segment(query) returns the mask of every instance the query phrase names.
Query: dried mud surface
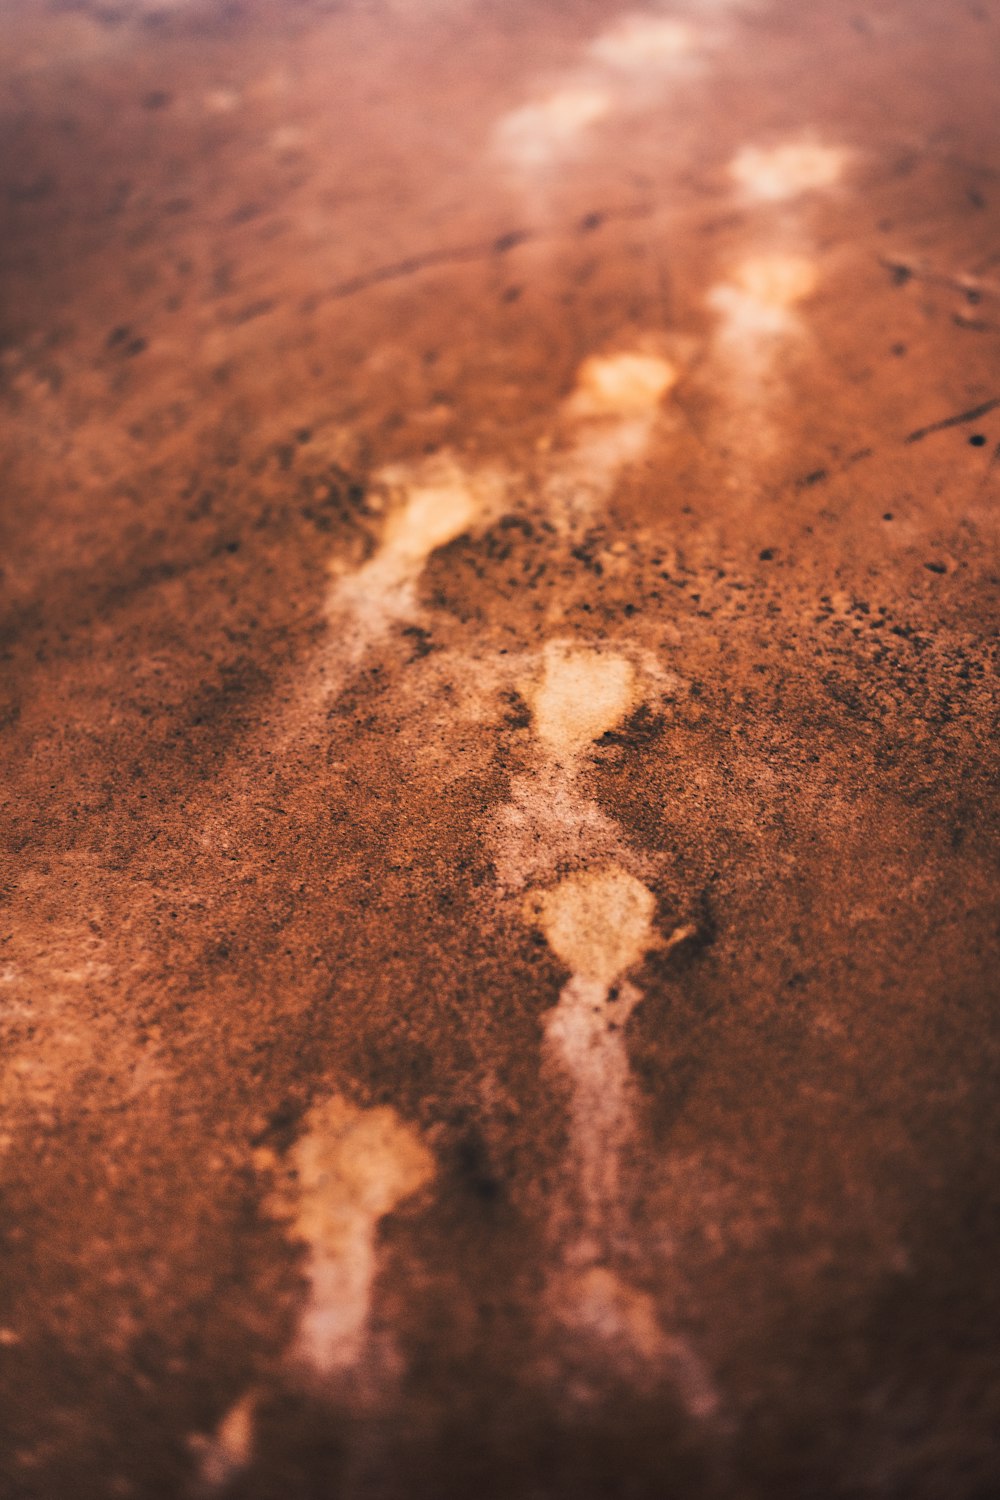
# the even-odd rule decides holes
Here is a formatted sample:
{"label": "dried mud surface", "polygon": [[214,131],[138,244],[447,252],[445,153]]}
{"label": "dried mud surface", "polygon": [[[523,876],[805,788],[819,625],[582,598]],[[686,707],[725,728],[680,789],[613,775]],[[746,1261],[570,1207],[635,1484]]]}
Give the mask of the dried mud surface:
{"label": "dried mud surface", "polygon": [[3,860],[0,923],[0,1496],[26,1500],[222,1495],[238,1500],[887,1498],[981,1500],[1000,1492],[996,679],[1000,417],[1000,11],[987,0],[695,0],[636,10],[594,0],[241,0],[10,0],[0,15],[0,462]]}

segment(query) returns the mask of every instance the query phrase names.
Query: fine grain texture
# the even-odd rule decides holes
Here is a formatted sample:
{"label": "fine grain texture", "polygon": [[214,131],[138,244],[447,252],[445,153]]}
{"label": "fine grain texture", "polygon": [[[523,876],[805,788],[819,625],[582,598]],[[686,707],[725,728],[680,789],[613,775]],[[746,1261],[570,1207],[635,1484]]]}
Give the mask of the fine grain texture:
{"label": "fine grain texture", "polygon": [[1000,1493],[1000,1053],[996,791],[1000,434],[1000,8],[990,0],[501,0],[5,0],[0,18],[0,1500],[985,1500]]}

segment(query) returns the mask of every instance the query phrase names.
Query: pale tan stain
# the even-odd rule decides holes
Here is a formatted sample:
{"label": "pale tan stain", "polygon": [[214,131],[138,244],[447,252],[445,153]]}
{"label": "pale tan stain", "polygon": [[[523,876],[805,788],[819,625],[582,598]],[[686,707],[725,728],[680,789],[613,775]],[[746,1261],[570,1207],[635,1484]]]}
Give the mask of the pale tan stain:
{"label": "pale tan stain", "polygon": [[272,1206],[289,1220],[288,1234],[308,1247],[309,1297],[300,1322],[293,1355],[322,1376],[355,1366],[363,1353],[377,1260],[376,1237],[380,1219],[431,1181],[435,1170],[433,1158],[416,1131],[387,1106],[363,1111],[337,1095],[314,1106],[306,1117],[305,1128],[290,1157],[295,1180]]}
{"label": "pale tan stain", "polygon": [[791,245],[759,250],[733,264],[726,279],[710,288],[706,299],[717,320],[705,368],[711,371],[714,400],[711,422],[719,444],[731,452],[729,483],[753,488],[759,464],[776,452],[782,440],[784,406],[789,398],[787,357],[796,348],[808,348],[808,329],[801,308],[819,286],[819,269],[815,258],[792,246],[803,238],[786,229]]}
{"label": "pale tan stain", "polygon": [[594,1265],[587,1268],[570,1280],[564,1292],[571,1300],[566,1310],[574,1327],[590,1334],[608,1345],[621,1344],[626,1355],[633,1354],[646,1364],[656,1360],[663,1354],[664,1342],[652,1297],[627,1284],[609,1267]]}
{"label": "pale tan stain", "polygon": [[621,868],[613,866],[604,869],[587,871],[568,877],[558,885],[529,897],[529,911],[555,954],[573,974],[608,987],[641,959],[654,941],[653,918],[656,906],[655,896],[640,881]]}
{"label": "pale tan stain", "polygon": [[668,17],[661,17],[645,13],[635,13],[627,15],[592,40],[587,49],[589,56],[601,63],[623,70],[662,68],[690,55],[696,50],[699,38],[696,29],[686,22]]}
{"label": "pale tan stain", "polygon": [[[611,1362],[619,1375],[643,1382],[659,1369],[668,1373],[692,1417],[714,1417],[720,1402],[706,1370],[685,1339],[664,1335],[653,1299],[608,1265],[609,1249],[627,1234],[627,1191],[621,1178],[624,1154],[635,1133],[633,1087],[624,1035],[625,1024],[643,995],[625,977],[659,941],[654,929],[655,897],[641,882],[620,867],[610,866],[573,876],[527,899],[528,913],[541,927],[551,948],[572,973],[555,1007],[544,1017],[547,1053],[571,1080],[570,1149],[582,1220],[573,1238],[563,1244],[563,1266],[550,1287],[552,1313],[577,1336],[600,1348],[602,1361]],[[689,927],[674,929],[668,948],[692,935]]]}
{"label": "pale tan stain", "polygon": [[545,1017],[546,1044],[550,1055],[571,1081],[571,1144],[585,1217],[585,1234],[575,1247],[575,1255],[599,1255],[603,1240],[621,1208],[620,1157],[634,1128],[629,1063],[622,1030],[642,993],[622,979],[658,941],[653,924],[657,901],[645,885],[619,866],[612,865],[571,875],[554,887],[532,893],[526,900],[527,915],[541,928],[552,951],[571,972],[557,1004]]}
{"label": "pale tan stain", "polygon": [[562,70],[539,96],[502,116],[494,127],[494,153],[509,166],[536,180],[540,173],[581,150],[591,127],[613,113],[633,113],[657,102],[664,82],[696,70],[711,34],[685,20],[636,11],[619,17],[585,44],[574,64]]}
{"label": "pale tan stain", "polygon": [[409,486],[402,503],[388,518],[380,550],[380,558],[400,569],[422,568],[432,552],[454,540],[470,528],[479,510],[478,498],[465,475],[458,472],[444,475],[431,482],[417,483]]}
{"label": "pale tan stain", "polygon": [[805,299],[814,291],[817,283],[817,267],[811,258],[798,254],[778,252],[751,257],[739,264],[734,273],[733,285],[745,295],[764,306],[785,308],[793,306]]}
{"label": "pale tan stain", "polygon": [[635,668],[624,655],[552,641],[545,647],[540,677],[524,685],[525,694],[533,712],[535,732],[547,754],[570,761],[595,740],[618,723],[633,705],[635,696]]}
{"label": "pale tan stain", "polygon": [[798,141],[767,148],[744,146],[730,162],[730,175],[750,198],[767,203],[785,201],[807,192],[833,187],[842,177],[848,157],[845,149],[807,141]]}
{"label": "pale tan stain", "polygon": [[680,376],[676,364],[654,351],[640,348],[587,357],[579,367],[573,389],[562,407],[561,424],[570,441],[556,452],[542,490],[546,512],[553,523],[569,531],[589,523],[592,515],[608,502],[623,471],[647,451],[666,397]]}
{"label": "pale tan stain", "polygon": [[326,613],[340,628],[337,653],[354,661],[386,634],[394,623],[411,619],[418,612],[417,585],[431,554],[466,533],[477,521],[489,513],[503,487],[501,479],[491,472],[469,470],[447,453],[417,466],[396,466],[380,472],[373,486],[374,503],[384,510],[381,535],[372,557],[358,568],[349,570],[339,556],[331,561],[332,582]]}
{"label": "pale tan stain", "polygon": [[571,768],[545,764],[533,772],[511,777],[510,800],[501,806],[493,817],[491,844],[498,885],[502,891],[512,893],[549,881],[558,866],[614,862],[622,853],[621,829],[593,802],[579,794]]}
{"label": "pale tan stain", "polygon": [[513,165],[525,170],[545,167],[574,148],[582,134],[611,110],[613,101],[609,92],[601,86],[580,81],[568,83],[542,98],[508,113],[497,124],[495,138],[499,154]]}
{"label": "pale tan stain", "polygon": [[634,1117],[631,1076],[623,1029],[642,994],[626,980],[613,987],[577,974],[572,976],[560,993],[558,1004],[545,1014],[544,1024],[547,1056],[570,1080],[572,1088],[570,1106],[571,1148],[585,1232],[571,1245],[574,1258],[599,1256],[622,1216],[623,1200],[620,1179],[620,1154],[634,1131]]}
{"label": "pale tan stain", "polygon": [[704,1364],[687,1339],[663,1332],[653,1296],[627,1282],[607,1265],[593,1265],[567,1277],[560,1289],[562,1321],[601,1344],[617,1365],[640,1377],[654,1370],[666,1369],[690,1417],[707,1421],[720,1415],[721,1398]]}
{"label": "pale tan stain", "polygon": [[794,332],[798,325],[794,309],[815,291],[818,279],[817,267],[811,258],[796,253],[774,252],[750,257],[735,266],[728,280],[714,287],[709,294],[709,303],[721,318],[720,336],[731,344],[752,345]]}
{"label": "pale tan stain", "polygon": [[246,1468],[252,1459],[254,1436],[254,1415],[257,1398],[254,1392],[247,1392],[223,1415],[214,1433],[209,1436],[197,1433],[188,1439],[188,1447],[199,1463],[194,1491],[196,1495],[210,1495],[229,1486]]}
{"label": "pale tan stain", "polygon": [[676,384],[679,372],[671,362],[655,354],[638,351],[622,351],[615,354],[589,357],[581,364],[569,406],[570,414],[580,417],[603,417],[632,418],[655,414],[664,396]]}

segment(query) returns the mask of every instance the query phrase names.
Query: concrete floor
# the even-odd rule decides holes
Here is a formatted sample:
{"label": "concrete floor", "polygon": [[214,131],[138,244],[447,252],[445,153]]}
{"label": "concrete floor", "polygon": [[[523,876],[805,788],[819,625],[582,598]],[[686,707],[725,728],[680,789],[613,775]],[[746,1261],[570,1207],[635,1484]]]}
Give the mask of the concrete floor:
{"label": "concrete floor", "polygon": [[4,899],[0,922],[0,1496],[23,1500],[223,1496],[230,1500],[855,1500],[985,1500],[1000,1493],[996,672],[1000,411],[1000,8],[990,0],[688,0],[633,10],[608,0],[8,0],[0,12],[0,427]]}

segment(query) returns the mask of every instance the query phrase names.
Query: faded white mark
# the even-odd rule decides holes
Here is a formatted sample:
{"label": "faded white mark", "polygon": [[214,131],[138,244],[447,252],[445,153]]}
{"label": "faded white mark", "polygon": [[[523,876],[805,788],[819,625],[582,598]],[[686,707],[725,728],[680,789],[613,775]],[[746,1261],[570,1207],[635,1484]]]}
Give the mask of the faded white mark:
{"label": "faded white mark", "polygon": [[502,117],[496,128],[495,139],[499,154],[520,169],[544,168],[574,149],[587,129],[606,116],[612,108],[613,100],[609,90],[596,85],[581,82],[568,84],[537,101],[523,106]]}
{"label": "faded white mark", "polygon": [[550,642],[545,647],[540,678],[525,689],[534,714],[535,730],[547,752],[558,757],[572,759],[587,745],[618,723],[633,703],[635,672],[633,665],[625,656],[561,642]]}
{"label": "faded white mark", "polygon": [[373,1283],[377,1267],[376,1236],[380,1220],[433,1178],[434,1160],[414,1129],[403,1122],[390,1107],[361,1110],[338,1095],[313,1107],[306,1118],[306,1129],[293,1150],[294,1187],[274,1200],[274,1210],[290,1220],[288,1233],[308,1246],[309,1298],[301,1317],[294,1349],[294,1357],[322,1376],[355,1367],[365,1350]]}
{"label": "faded white mark", "polygon": [[[576,874],[528,898],[528,914],[540,926],[551,949],[572,973],[555,1007],[545,1018],[546,1051],[571,1082],[571,1148],[584,1211],[582,1229],[565,1249],[565,1264],[552,1289],[554,1315],[574,1333],[599,1344],[616,1369],[642,1381],[652,1368],[667,1370],[689,1413],[700,1420],[716,1416],[720,1401],[703,1363],[685,1339],[664,1334],[652,1297],[623,1278],[608,1262],[623,1234],[625,1194],[621,1178],[621,1159],[635,1132],[633,1086],[624,1037],[626,1023],[643,995],[626,977],[660,941],[654,927],[656,899],[646,886],[623,868],[612,865]],[[676,928],[666,947],[687,939],[691,928]]]}
{"label": "faded white mark", "polygon": [[492,821],[491,844],[498,885],[510,893],[550,883],[557,871],[625,861],[639,875],[646,872],[646,861],[624,848],[620,827],[579,789],[578,779],[592,745],[656,691],[677,691],[682,682],[647,651],[613,649],[559,638],[550,640],[536,657],[504,659],[511,683],[531,709],[530,736],[534,749],[532,769],[511,776],[509,801],[498,808]]}
{"label": "faded white mark", "polygon": [[528,175],[555,165],[580,149],[590,128],[613,112],[632,113],[658,103],[663,80],[693,72],[713,33],[688,21],[637,11],[620,17],[586,43],[575,64],[563,70],[540,97],[501,117],[494,130],[494,145],[501,159]]}
{"label": "faded white mark", "polygon": [[539,656],[514,662],[511,681],[531,709],[531,739],[534,745],[533,768],[511,777],[509,801],[497,809],[492,822],[491,843],[498,885],[508,893],[548,884],[559,870],[625,861],[642,875],[646,861],[625,852],[620,829],[578,786],[578,777],[592,745],[621,721],[657,688],[676,690],[680,681],[647,652],[614,650],[564,639],[548,641]]}
{"label": "faded white mark", "polygon": [[546,1051],[571,1081],[571,1151],[583,1205],[585,1232],[569,1251],[574,1259],[601,1256],[621,1216],[620,1156],[633,1131],[630,1071],[622,1029],[642,994],[633,985],[619,984],[612,997],[610,985],[575,974],[561,990],[558,1004],[545,1016]]}
{"label": "faded white mark", "polygon": [[554,522],[570,529],[586,522],[609,499],[623,471],[647,451],[665,397],[680,378],[676,366],[660,355],[641,349],[588,357],[581,365],[572,391],[564,405],[563,416],[573,436],[569,446],[559,456],[543,487],[546,510]]}
{"label": "faded white mark", "polygon": [[619,1213],[619,1158],[631,1132],[630,1073],[622,1028],[642,995],[633,985],[619,983],[657,941],[652,921],[657,904],[653,893],[625,869],[613,864],[571,875],[552,888],[532,892],[527,901],[529,915],[542,929],[550,948],[571,973],[555,1008],[546,1016],[546,1042],[551,1056],[573,1084],[571,1135],[586,1215],[585,1254],[598,1254],[604,1229]]}
{"label": "faded white mark", "polygon": [[589,45],[587,52],[594,59],[615,68],[628,70],[662,68],[690,55],[696,51],[699,38],[696,29],[684,21],[647,14],[637,13],[625,16],[613,26],[600,34]]}
{"label": "faded white mark", "polygon": [[652,921],[656,901],[649,889],[625,871],[612,868],[575,875],[533,899],[534,915],[555,955],[578,977],[606,988],[638,962],[652,943]]}
{"label": "faded white mark", "polygon": [[199,1462],[195,1490],[196,1494],[209,1495],[230,1485],[247,1467],[252,1457],[254,1434],[254,1412],[257,1398],[254,1392],[247,1392],[223,1416],[212,1435],[195,1434],[188,1438],[188,1447]]}
{"label": "faded white mark", "polygon": [[730,280],[715,286],[709,293],[709,303],[721,317],[720,337],[729,344],[752,345],[793,332],[798,326],[794,308],[815,290],[818,275],[813,260],[802,255],[779,252],[750,257],[735,268]]}
{"label": "faded white mark", "polygon": [[664,396],[677,382],[678,372],[675,366],[661,356],[640,351],[628,350],[609,355],[588,357],[581,365],[568,409],[571,415],[581,417],[633,418],[655,414]]}
{"label": "faded white mark", "polygon": [[448,454],[421,465],[392,467],[378,475],[374,489],[383,495],[386,512],[380,542],[371,558],[354,571],[341,571],[343,564],[337,559],[331,567],[337,572],[328,599],[327,613],[339,625],[338,653],[356,660],[388,632],[392,625],[417,615],[417,583],[431,555],[469,530],[488,511],[503,485],[496,474],[466,469]]}
{"label": "faded white mark", "polygon": [[642,995],[634,986],[618,982],[657,941],[653,925],[656,902],[650,890],[626,871],[614,865],[570,876],[553,888],[528,897],[528,912],[542,930],[551,949],[572,974],[555,1007],[544,1019],[548,1051],[572,1083],[571,1139],[585,1211],[584,1254],[599,1255],[605,1230],[620,1212],[619,1164],[621,1152],[632,1131],[629,1066],[622,1028]]}
{"label": "faded white mark", "polygon": [[697,1420],[708,1420],[719,1415],[720,1397],[703,1362],[686,1339],[663,1333],[652,1296],[628,1283],[607,1265],[591,1265],[566,1280],[563,1289],[562,1319],[576,1331],[585,1333],[613,1352],[618,1368],[633,1366],[633,1374],[641,1378],[647,1369],[666,1367],[688,1413]]}
{"label": "faded white mark", "polygon": [[589,425],[574,436],[572,444],[546,478],[543,488],[543,497],[547,516],[560,530],[571,531],[584,527],[611,497],[623,473],[647,451],[654,424],[647,418]]}
{"label": "faded white mark", "polygon": [[665,1343],[651,1299],[626,1283],[607,1263],[622,1236],[625,1197],[621,1180],[621,1159],[635,1128],[631,1077],[623,1030],[642,993],[624,977],[658,941],[653,924],[656,899],[644,884],[616,865],[572,875],[551,889],[532,893],[527,902],[529,916],[540,926],[551,949],[572,973],[555,1006],[545,1017],[546,1052],[571,1083],[570,1147],[582,1208],[582,1225],[564,1247],[564,1269],[551,1288],[555,1315],[576,1333],[600,1344],[605,1358],[612,1357],[620,1372],[632,1368],[641,1371],[662,1359]]}
{"label": "faded white mark", "polygon": [[781,443],[780,410],[786,394],[782,366],[790,349],[804,340],[805,330],[798,308],[817,288],[817,269],[813,258],[783,249],[751,256],[734,266],[728,279],[712,287],[707,300],[718,319],[710,353],[716,399],[713,417],[719,442],[733,454],[731,482],[752,485],[759,466]]}
{"label": "faded white mark", "polygon": [[663,1339],[651,1297],[625,1284],[609,1267],[595,1265],[586,1268],[576,1279],[573,1312],[576,1326],[586,1329],[606,1343],[623,1342],[626,1352],[636,1352],[646,1361],[653,1361],[662,1351]]}
{"label": "faded white mark", "polygon": [[510,894],[549,880],[558,866],[575,866],[620,858],[622,854],[621,830],[592,802],[581,796],[565,767],[542,765],[536,771],[511,778],[510,801],[499,808],[494,818],[492,834],[493,858],[499,887]]}
{"label": "faded white mark", "polygon": [[422,568],[433,551],[455,539],[468,529],[477,514],[476,498],[465,476],[459,474],[409,485],[402,505],[389,517],[378,559],[394,573],[406,573]]}
{"label": "faded white mark", "polygon": [[770,148],[744,146],[730,163],[730,174],[748,196],[762,202],[776,202],[788,200],[807,192],[832,187],[842,176],[848,157],[846,149],[800,140]]}

